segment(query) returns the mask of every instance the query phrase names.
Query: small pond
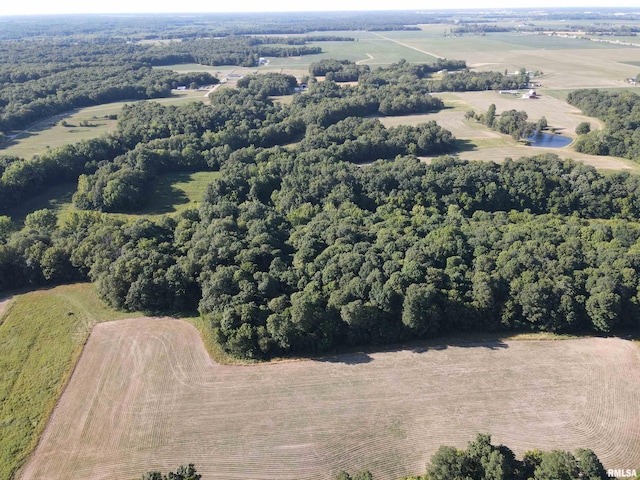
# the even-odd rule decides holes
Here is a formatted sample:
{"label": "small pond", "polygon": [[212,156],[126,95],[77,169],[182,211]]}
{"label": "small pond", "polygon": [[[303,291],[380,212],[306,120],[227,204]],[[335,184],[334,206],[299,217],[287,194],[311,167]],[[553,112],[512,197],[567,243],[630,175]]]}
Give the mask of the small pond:
{"label": "small pond", "polygon": [[532,136],[527,139],[532,147],[560,148],[564,147],[568,145],[572,142],[572,138],[559,135],[543,132],[539,132]]}

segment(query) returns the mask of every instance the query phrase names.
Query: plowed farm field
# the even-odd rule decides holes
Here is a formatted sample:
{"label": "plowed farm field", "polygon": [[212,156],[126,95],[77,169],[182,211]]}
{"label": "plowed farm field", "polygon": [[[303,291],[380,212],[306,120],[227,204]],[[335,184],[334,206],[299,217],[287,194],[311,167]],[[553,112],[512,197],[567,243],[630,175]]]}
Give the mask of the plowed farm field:
{"label": "plowed farm field", "polygon": [[165,471],[192,461],[205,479],[331,479],[340,470],[370,469],[377,480],[396,479],[404,475],[422,473],[430,457],[441,443],[462,447],[478,432],[491,432],[494,444],[505,443],[520,456],[528,449],[594,449],[607,468],[634,468],[640,464],[640,363],[639,348],[628,340],[597,338],[556,341],[517,341],[423,348],[246,366],[222,366],[211,361],[195,328],[186,322],[165,318],[142,318],[99,324],[93,330],[78,365],[35,452],[20,474],[21,479],[131,479],[151,469]]}

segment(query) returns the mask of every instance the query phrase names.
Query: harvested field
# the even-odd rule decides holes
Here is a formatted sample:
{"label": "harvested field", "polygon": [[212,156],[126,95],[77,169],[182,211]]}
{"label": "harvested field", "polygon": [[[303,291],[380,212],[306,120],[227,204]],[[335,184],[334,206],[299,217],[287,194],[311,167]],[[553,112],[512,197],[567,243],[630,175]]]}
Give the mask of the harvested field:
{"label": "harvested field", "polygon": [[423,348],[251,366],[221,366],[211,361],[194,326],[180,320],[139,318],[97,325],[33,457],[20,474],[22,479],[95,479],[134,478],[151,469],[167,470],[192,461],[206,479],[330,479],[340,470],[370,469],[376,479],[385,480],[423,472],[429,457],[441,443],[463,447],[477,432],[492,432],[494,442],[510,445],[519,456],[528,448],[559,449],[593,448],[607,468],[640,465],[640,350],[630,341],[596,338],[559,341],[527,341]]}

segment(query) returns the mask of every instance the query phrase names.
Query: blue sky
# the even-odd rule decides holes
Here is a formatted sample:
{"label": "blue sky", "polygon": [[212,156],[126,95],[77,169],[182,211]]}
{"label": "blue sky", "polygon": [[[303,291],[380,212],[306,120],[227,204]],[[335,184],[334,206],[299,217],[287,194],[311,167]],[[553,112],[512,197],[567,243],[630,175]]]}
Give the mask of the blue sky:
{"label": "blue sky", "polygon": [[[54,2],[50,0],[1,1],[0,15],[7,15],[69,13],[140,13],[153,12],[157,13],[186,12],[289,11],[332,10],[387,10],[391,8],[398,10],[405,10],[447,8],[478,8],[479,3],[468,0],[449,0],[445,2],[435,2],[427,0],[397,0],[393,2],[386,0],[368,0],[364,2],[346,2],[342,0],[303,1],[283,0],[248,0],[242,1],[190,0],[184,1],[174,0],[59,0]],[[482,8],[509,8],[526,7],[539,8],[552,6],[593,8],[598,6],[619,7],[638,7],[638,0],[543,0],[523,3],[511,0],[482,0]]]}

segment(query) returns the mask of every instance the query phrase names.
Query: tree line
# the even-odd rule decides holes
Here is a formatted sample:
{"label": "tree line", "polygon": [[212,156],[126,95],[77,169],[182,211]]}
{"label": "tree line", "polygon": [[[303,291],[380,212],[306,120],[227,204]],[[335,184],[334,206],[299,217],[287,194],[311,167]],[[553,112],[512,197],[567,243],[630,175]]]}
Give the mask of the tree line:
{"label": "tree line", "polygon": [[214,66],[219,65],[233,65],[250,67],[259,65],[259,57],[285,57],[318,54],[322,52],[322,47],[307,45],[306,39],[301,38],[294,41],[290,39],[277,37],[233,36],[218,38],[213,38],[192,39],[153,46],[140,51],[134,58],[147,64],[158,66],[185,63],[195,63]]}
{"label": "tree line", "polygon": [[[537,449],[526,451],[520,461],[510,448],[504,445],[492,445],[490,434],[477,434],[473,441],[468,442],[466,448],[460,449],[442,445],[432,456],[423,475],[403,478],[403,480],[571,480],[579,479],[588,480],[606,480],[610,478],[596,454],[590,449],[579,448],[573,453],[562,450],[541,451]],[[200,480],[203,476],[198,474],[194,464],[180,466],[175,472],[169,472],[165,475],[157,471],[149,471],[142,476],[140,480]],[[336,480],[374,480],[374,475],[368,470],[363,470],[353,474],[341,470],[336,476]]]}
{"label": "tree line", "polygon": [[469,442],[464,450],[442,445],[431,458],[424,475],[417,477],[411,477],[405,480],[516,480],[605,480],[610,478],[596,454],[590,449],[579,448],[573,453],[562,450],[541,451],[536,449],[525,452],[522,460],[517,459],[511,449],[504,445],[493,445],[489,434],[477,434],[475,439]]}
{"label": "tree line", "polygon": [[546,118],[543,116],[535,123],[528,121],[528,115],[526,111],[517,111],[513,109],[499,113],[497,113],[495,104],[491,104],[488,108],[486,112],[479,114],[472,110],[465,112],[465,120],[474,120],[485,125],[490,128],[501,133],[510,135],[516,141],[529,138],[537,131],[542,131],[548,127]]}
{"label": "tree line", "polygon": [[640,160],[640,96],[630,91],[615,92],[597,90],[580,90],[572,92],[568,95],[567,102],[579,108],[587,115],[596,117],[604,122],[605,128],[601,130],[587,131],[575,141],[575,149],[580,152],[595,155],[609,155],[621,157],[633,160]]}
{"label": "tree line", "polygon": [[128,222],[98,213],[75,213],[59,227],[50,210],[31,213],[20,231],[5,217],[0,252],[1,289],[91,278],[103,299],[116,308],[162,312],[199,310],[209,322],[220,345],[232,355],[264,359],[275,355],[317,353],[343,345],[382,344],[458,331],[582,331],[609,332],[620,326],[638,327],[638,251],[640,226],[632,220],[640,213],[639,178],[627,173],[603,176],[590,167],[548,156],[494,164],[460,162],[446,157],[427,165],[410,156],[362,167],[336,160],[322,149],[296,153],[277,147],[268,149],[251,147],[234,152],[221,169],[222,177],[211,185],[199,209],[155,222],[144,220]]}
{"label": "tree line", "polygon": [[3,23],[3,28],[0,32],[0,40],[12,40],[50,38],[92,39],[119,38],[133,41],[152,40],[176,40],[219,37],[234,35],[280,35],[307,34],[311,37],[319,36],[316,32],[404,30],[416,30],[418,24],[448,22],[449,15],[421,12],[395,11],[371,12],[253,12],[223,14],[197,13],[186,16],[159,14],[145,14],[121,16],[79,15],[61,15],[41,17],[37,16],[14,18]]}

